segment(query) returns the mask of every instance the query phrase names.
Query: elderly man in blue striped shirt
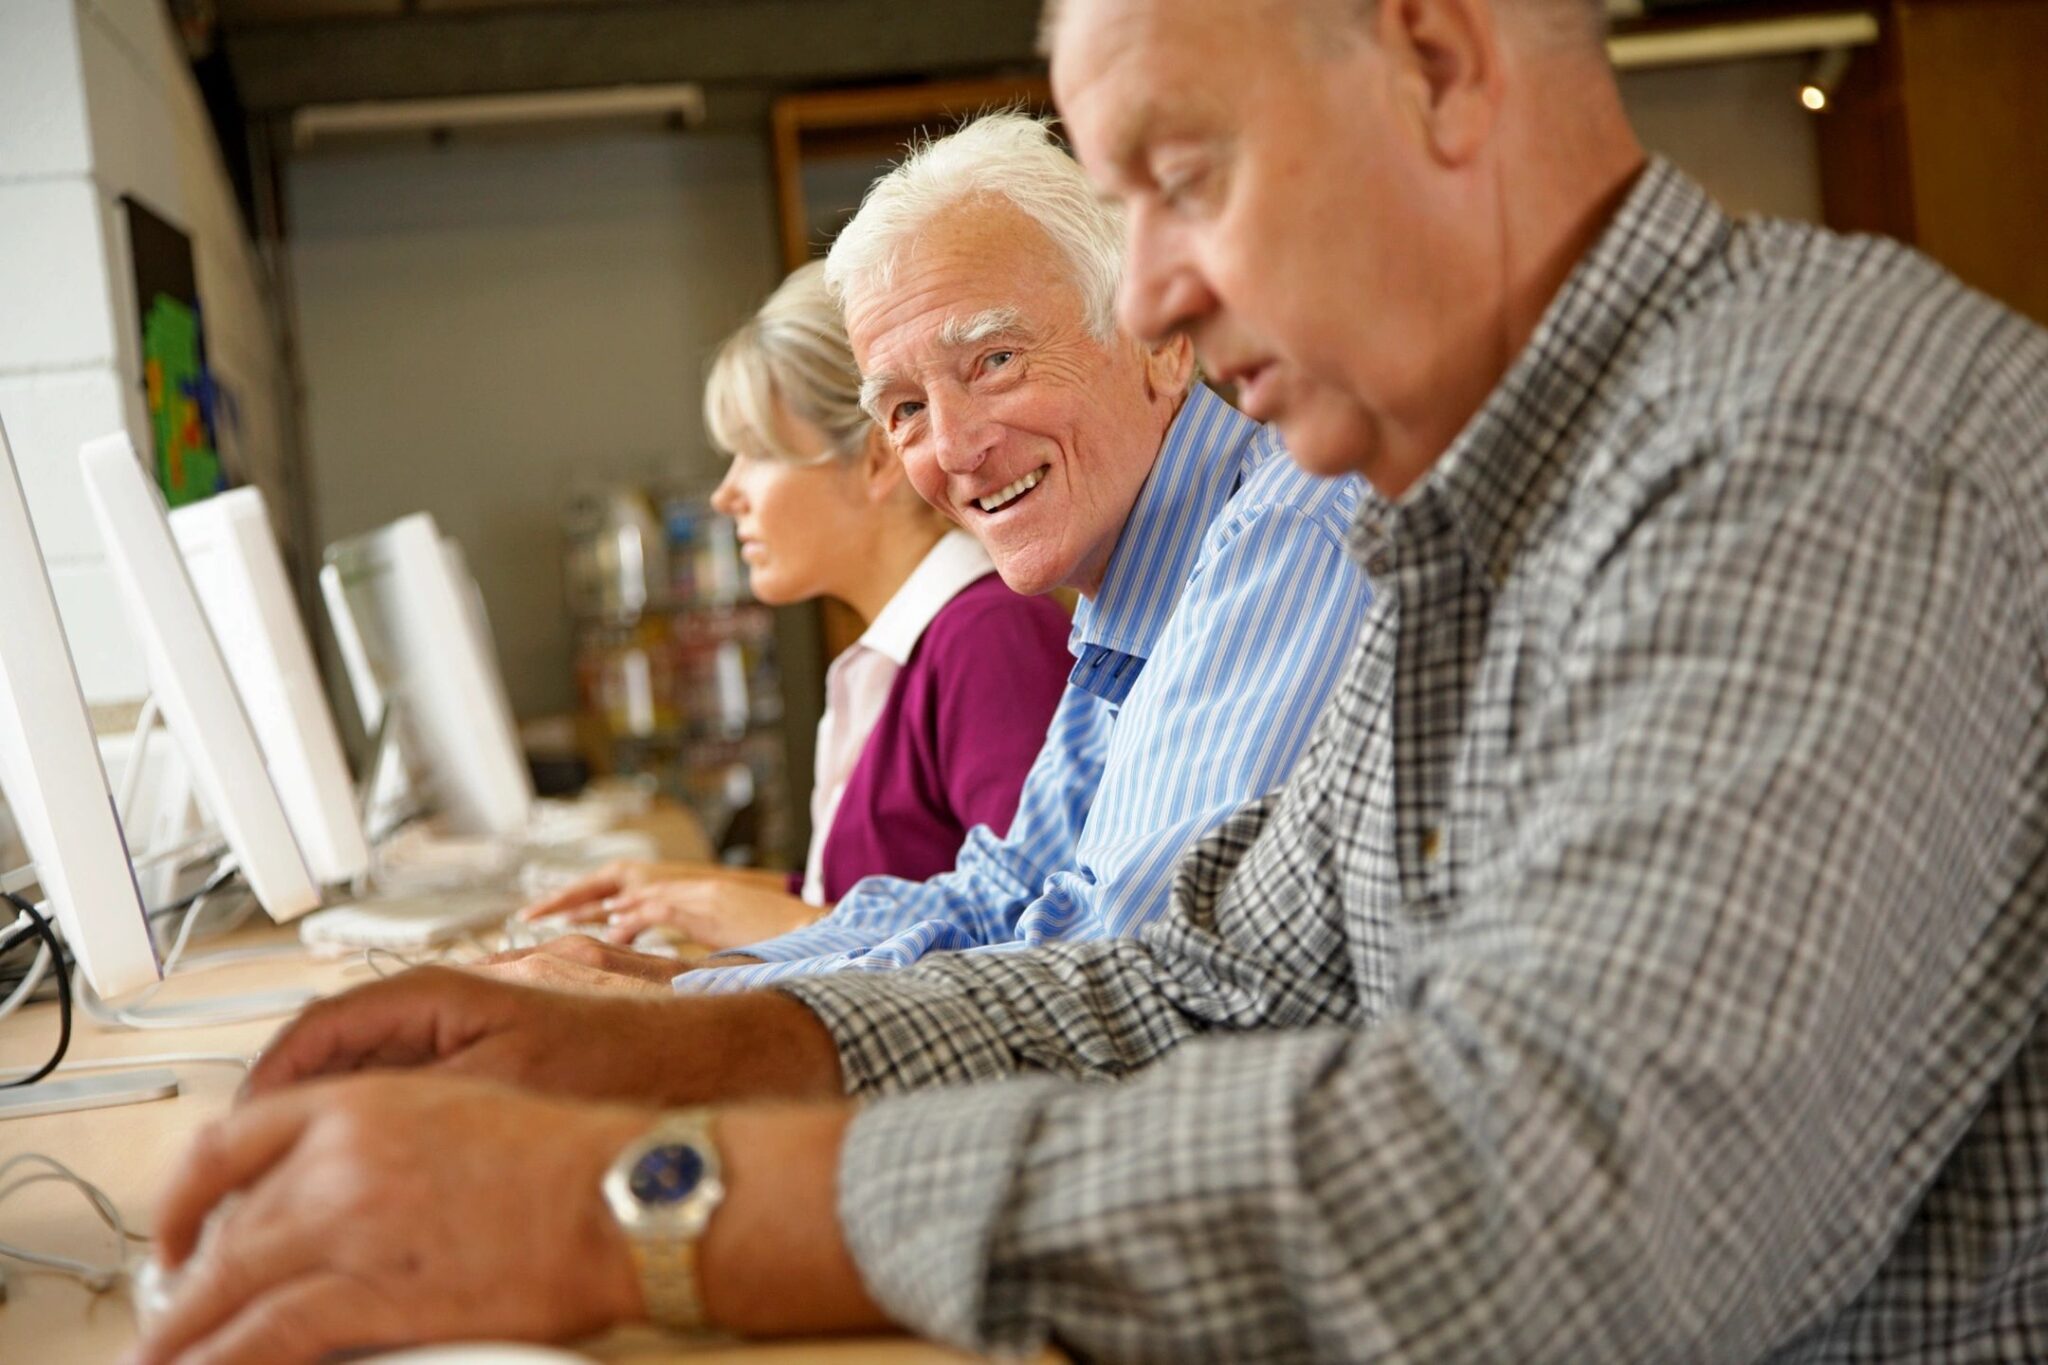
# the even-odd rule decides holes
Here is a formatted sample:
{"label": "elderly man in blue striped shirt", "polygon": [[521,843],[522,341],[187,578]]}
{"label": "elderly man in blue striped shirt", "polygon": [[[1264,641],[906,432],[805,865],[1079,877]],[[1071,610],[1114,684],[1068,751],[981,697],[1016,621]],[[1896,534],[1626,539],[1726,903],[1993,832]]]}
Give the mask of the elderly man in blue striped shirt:
{"label": "elderly man in blue striped shirt", "polygon": [[[1132,934],[1167,907],[1170,875],[1184,852],[1239,805],[1283,783],[1340,671],[1371,594],[1344,550],[1360,487],[1355,479],[1317,480],[1290,461],[1276,436],[1200,385],[1185,338],[1148,346],[1119,331],[1113,311],[1123,265],[1121,222],[1038,119],[997,113],[921,149],[876,185],[835,245],[827,267],[864,373],[863,401],[899,451],[920,494],[982,541],[1008,585],[1023,593],[1078,589],[1071,678],[1006,835],[973,829],[952,873],[921,883],[878,876],[862,881],[821,921],[723,956],[673,979],[678,990],[727,990],[835,968],[894,969],[939,952]],[[630,979],[669,980],[673,962],[608,949],[577,935],[503,965],[510,976],[589,985],[561,962],[600,966]],[[784,896],[702,881],[677,893],[731,902]],[[1332,402],[1326,420],[1341,424],[1349,410]]]}

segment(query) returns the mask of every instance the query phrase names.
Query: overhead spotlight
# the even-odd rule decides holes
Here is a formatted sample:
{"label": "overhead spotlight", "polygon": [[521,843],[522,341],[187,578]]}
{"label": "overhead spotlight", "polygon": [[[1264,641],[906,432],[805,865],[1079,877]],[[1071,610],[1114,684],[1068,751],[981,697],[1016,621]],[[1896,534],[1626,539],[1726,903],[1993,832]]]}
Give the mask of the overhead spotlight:
{"label": "overhead spotlight", "polygon": [[1835,93],[1849,65],[1850,55],[1846,48],[1837,47],[1823,50],[1815,55],[1806,79],[1799,88],[1798,96],[1800,104],[1809,111],[1817,113],[1824,112],[1830,107]]}

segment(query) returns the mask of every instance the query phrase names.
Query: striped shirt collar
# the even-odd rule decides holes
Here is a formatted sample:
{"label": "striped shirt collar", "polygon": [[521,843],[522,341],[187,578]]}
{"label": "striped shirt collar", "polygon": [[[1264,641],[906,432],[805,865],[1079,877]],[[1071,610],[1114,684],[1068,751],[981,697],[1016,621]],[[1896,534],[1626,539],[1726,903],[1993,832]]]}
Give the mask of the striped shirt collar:
{"label": "striped shirt collar", "polygon": [[1078,605],[1070,647],[1080,657],[1110,651],[1140,661],[1149,656],[1197,560],[1207,530],[1248,471],[1261,427],[1198,382],[1169,426],[1157,460],[1119,536],[1099,591]]}
{"label": "striped shirt collar", "polygon": [[1377,577],[1391,566],[1394,530],[1418,516],[1447,515],[1472,563],[1496,583],[1504,581],[1520,548],[1561,504],[1571,483],[1566,466],[1590,453],[1576,434],[1594,417],[1607,376],[1636,352],[1644,334],[1663,325],[1679,295],[1721,248],[1731,224],[1703,190],[1661,157],[1649,160],[1608,226],[1553,299],[1533,335],[1479,410],[1413,492],[1396,502],[1366,489],[1352,535],[1353,554]]}

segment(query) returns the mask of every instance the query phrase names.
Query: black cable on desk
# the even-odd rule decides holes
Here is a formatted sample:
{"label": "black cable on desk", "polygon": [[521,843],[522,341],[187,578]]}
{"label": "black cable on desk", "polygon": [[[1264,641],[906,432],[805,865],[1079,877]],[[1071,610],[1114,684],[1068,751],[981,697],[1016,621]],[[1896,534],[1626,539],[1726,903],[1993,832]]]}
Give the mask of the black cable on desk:
{"label": "black cable on desk", "polygon": [[0,957],[34,937],[39,937],[52,955],[58,994],[60,1027],[58,1040],[54,1053],[44,1065],[32,1073],[11,1082],[0,1083],[0,1088],[11,1088],[33,1084],[51,1074],[61,1062],[68,1051],[72,1028],[72,1000],[68,973],[65,969],[62,946],[49,922],[33,905],[14,893],[0,891],[0,897],[33,922],[0,941]]}
{"label": "black cable on desk", "polygon": [[176,915],[192,908],[196,903],[225,889],[241,876],[239,865],[229,864],[215,872],[197,889],[170,903],[146,910],[146,918],[153,926],[158,919]]}

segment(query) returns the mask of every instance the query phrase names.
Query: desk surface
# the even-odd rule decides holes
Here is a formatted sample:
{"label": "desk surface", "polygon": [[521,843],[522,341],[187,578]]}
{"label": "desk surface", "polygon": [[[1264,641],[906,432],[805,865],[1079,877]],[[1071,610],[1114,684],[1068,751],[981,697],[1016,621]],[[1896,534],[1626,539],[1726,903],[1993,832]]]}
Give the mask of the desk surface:
{"label": "desk surface", "polygon": [[[176,1099],[75,1113],[0,1120],[0,1158],[31,1151],[54,1155],[106,1191],[133,1228],[147,1230],[154,1200],[195,1129],[227,1108],[242,1073],[232,1065],[172,1065],[183,1085]],[[115,1360],[134,1338],[132,1310],[124,1289],[96,1298],[74,1280],[8,1262],[10,1298],[0,1310],[0,1361],[98,1365]],[[699,1345],[624,1335],[581,1348],[594,1359],[641,1364],[686,1358],[692,1365],[793,1365],[799,1361],[846,1365],[941,1365],[966,1359],[953,1352],[903,1338],[765,1345]],[[70,1186],[47,1181],[13,1194],[0,1209],[1,1238],[40,1251],[105,1265],[118,1256],[115,1240]],[[164,1003],[300,985],[328,993],[371,978],[361,957],[323,963],[297,955],[179,974],[155,998]],[[275,1031],[278,1021],[148,1032],[113,1030],[76,1016],[70,1058],[78,1060],[184,1052],[252,1053]],[[0,1022],[0,1066],[37,1065],[54,1042],[58,1020],[54,1003],[29,1007]],[[295,933],[266,925],[217,940],[202,939],[190,952],[195,960],[222,949],[295,945]]]}

